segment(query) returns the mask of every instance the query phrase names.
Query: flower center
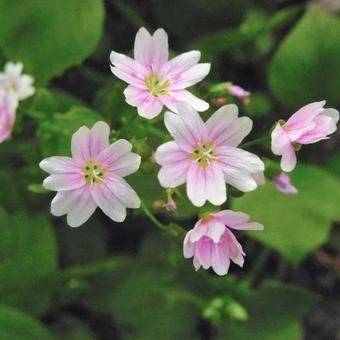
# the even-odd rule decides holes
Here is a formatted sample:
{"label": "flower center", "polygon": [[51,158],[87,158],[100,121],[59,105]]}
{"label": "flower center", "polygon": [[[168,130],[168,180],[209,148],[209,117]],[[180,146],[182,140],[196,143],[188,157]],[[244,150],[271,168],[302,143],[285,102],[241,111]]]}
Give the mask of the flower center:
{"label": "flower center", "polygon": [[194,161],[198,161],[200,166],[203,168],[207,168],[210,163],[215,160],[216,160],[216,153],[213,147],[213,142],[209,142],[202,145],[203,146],[196,147],[192,153],[190,155],[190,159]]}
{"label": "flower center", "polygon": [[103,182],[105,177],[105,170],[97,163],[95,163],[88,161],[82,169],[85,180],[87,184],[99,184]]}
{"label": "flower center", "polygon": [[157,76],[153,71],[144,81],[151,95],[156,96],[166,95],[169,93],[168,88],[170,84],[170,80],[165,80],[161,82],[159,80]]}

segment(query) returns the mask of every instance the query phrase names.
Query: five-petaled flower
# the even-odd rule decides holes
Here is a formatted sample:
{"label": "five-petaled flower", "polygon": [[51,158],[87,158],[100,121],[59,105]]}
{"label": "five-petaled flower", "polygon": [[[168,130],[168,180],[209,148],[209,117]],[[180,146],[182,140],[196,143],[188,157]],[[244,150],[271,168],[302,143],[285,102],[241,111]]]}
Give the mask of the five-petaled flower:
{"label": "five-petaled flower", "polygon": [[249,216],[245,213],[228,210],[224,210],[216,213],[211,213],[207,214],[197,222],[193,229],[188,232],[184,240],[183,249],[184,257],[189,258],[193,257],[193,265],[197,271],[201,266],[205,269],[212,267],[215,272],[219,275],[227,275],[230,264],[230,260],[242,267],[244,262],[244,253],[242,247],[233,234],[229,229],[230,228],[237,230],[262,230],[264,225],[257,223],[249,222]]}
{"label": "five-petaled flower", "polygon": [[153,118],[160,113],[164,105],[176,113],[178,101],[184,101],[189,103],[198,111],[204,111],[208,109],[209,104],[195,96],[185,89],[195,84],[203,79],[210,72],[210,64],[206,63],[198,63],[200,59],[200,51],[194,51],[188,52],[180,55],[171,60],[168,60],[168,37],[166,33],[163,29],[157,29],[152,37],[145,28],[141,28],[137,33],[135,40],[134,51],[134,59],[122,54],[112,51],[110,57],[111,65],[111,69],[114,75],[129,84],[124,93],[127,103],[137,108],[139,115],[149,119]]}
{"label": "five-petaled flower", "polygon": [[273,177],[273,181],[276,188],[281,192],[287,194],[294,194],[298,193],[298,192],[297,188],[291,183],[290,176],[283,172],[282,172],[276,176]]}
{"label": "five-petaled flower", "polygon": [[56,216],[67,214],[67,221],[70,226],[76,227],[86,222],[98,206],[103,212],[113,220],[119,222],[123,221],[126,216],[126,208],[136,208],[140,207],[140,201],[136,193],[123,178],[128,175],[135,172],[139,168],[141,160],[140,156],[131,152],[132,146],[128,141],[121,139],[110,145],[109,140],[110,127],[104,122],[98,122],[90,129],[84,126],[73,134],[71,144],[72,158],[59,156],[46,158],[40,163],[40,167],[50,174],[43,182],[44,187],[50,190],[58,191],[51,204],[51,213]]}
{"label": "five-petaled flower", "polygon": [[297,160],[295,151],[299,149],[304,144],[311,144],[329,138],[328,136],[336,131],[339,118],[339,112],[332,108],[324,109],[325,101],[311,103],[301,108],[290,117],[287,122],[282,125],[278,122],[272,132],[271,137],[272,138],[271,145],[272,152],[276,155],[282,156],[281,161],[281,167],[283,171],[288,172],[292,171],[296,167]]}
{"label": "five-petaled flower", "polygon": [[25,99],[33,95],[35,91],[33,84],[34,80],[32,76],[24,74],[22,74],[23,68],[23,63],[17,63],[7,62],[4,68],[4,72],[0,74],[0,89],[7,91],[13,91],[19,100]]}
{"label": "five-petaled flower", "polygon": [[12,91],[8,91],[0,90],[0,143],[9,138],[11,135],[16,116],[16,110],[18,105],[18,101],[16,95]]}
{"label": "five-petaled flower", "polygon": [[166,188],[174,188],[187,182],[187,195],[194,205],[202,207],[207,200],[216,205],[222,205],[227,200],[226,189],[226,182],[243,192],[255,190],[262,183],[263,177],[264,165],[259,157],[237,147],[252,129],[252,121],[247,117],[238,118],[238,108],[234,104],[223,106],[218,110],[204,123],[198,113],[189,104],[181,102],[178,106],[179,115],[166,111],[164,120],[167,128],[174,140],[162,145],[156,150],[155,157],[156,162],[161,165],[158,177],[161,185]]}

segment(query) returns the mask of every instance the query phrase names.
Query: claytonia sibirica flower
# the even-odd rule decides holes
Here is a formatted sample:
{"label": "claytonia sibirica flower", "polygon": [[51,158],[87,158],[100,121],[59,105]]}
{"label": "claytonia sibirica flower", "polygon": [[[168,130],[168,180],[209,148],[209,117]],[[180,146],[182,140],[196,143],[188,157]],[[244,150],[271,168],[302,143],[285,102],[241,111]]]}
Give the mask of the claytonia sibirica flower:
{"label": "claytonia sibirica flower", "polygon": [[273,181],[275,185],[276,188],[283,193],[288,194],[294,194],[298,193],[298,192],[297,188],[293,185],[292,184],[289,175],[286,175],[288,174],[282,172],[278,175],[273,177]]}
{"label": "claytonia sibirica flower", "polygon": [[117,222],[122,222],[126,216],[126,208],[136,208],[140,207],[140,201],[136,193],[123,178],[128,175],[137,171],[141,161],[140,156],[131,152],[132,146],[128,141],[121,139],[110,145],[109,140],[110,127],[104,122],[98,122],[90,129],[84,126],[73,134],[71,144],[72,157],[48,157],[40,163],[40,167],[51,175],[43,181],[43,186],[48,190],[58,191],[51,204],[51,213],[56,216],[67,214],[67,222],[72,227],[76,227],[86,222],[98,206],[108,217]]}
{"label": "claytonia sibirica flower", "polygon": [[0,90],[0,143],[7,139],[11,136],[12,131],[16,116],[16,111],[18,104],[17,98],[12,91],[8,91]]}
{"label": "claytonia sibirica flower", "polygon": [[205,270],[211,267],[219,275],[227,275],[231,260],[236,264],[242,267],[244,262],[244,253],[242,247],[233,234],[229,229],[230,228],[237,230],[263,230],[263,224],[249,222],[249,216],[245,213],[228,210],[224,210],[216,213],[211,213],[206,215],[196,223],[195,227],[187,233],[184,240],[183,251],[185,259],[193,257],[193,265],[197,271],[201,265]]}
{"label": "claytonia sibirica flower", "polygon": [[135,40],[134,51],[134,60],[125,55],[112,51],[110,57],[111,65],[111,71],[119,78],[129,84],[124,93],[127,103],[137,108],[140,116],[150,119],[155,117],[161,112],[164,105],[174,112],[177,112],[177,105],[179,101],[184,101],[189,103],[198,111],[208,110],[209,104],[191,94],[186,88],[191,86],[202,80],[210,72],[210,64],[198,63],[200,59],[200,51],[193,51],[184,53],[168,61],[168,37],[166,32],[162,29],[156,30],[152,37],[145,28],[141,28],[137,33]]}
{"label": "claytonia sibirica flower", "polygon": [[23,68],[23,63],[15,63],[9,62],[5,64],[4,73],[0,73],[0,89],[13,91],[17,95],[18,100],[22,100],[27,98],[33,95],[35,91],[33,84],[34,80],[32,76],[24,74],[22,74]]}
{"label": "claytonia sibirica flower", "polygon": [[281,161],[281,167],[283,171],[288,172],[292,171],[295,168],[297,160],[295,151],[299,149],[304,144],[311,144],[329,138],[328,136],[336,131],[339,118],[339,112],[332,108],[324,109],[325,101],[311,103],[301,108],[290,117],[286,123],[282,124],[279,121],[272,132],[271,137],[272,138],[271,145],[272,152],[276,155],[282,156]]}
{"label": "claytonia sibirica flower", "polygon": [[257,156],[237,147],[252,129],[252,120],[246,117],[238,118],[238,106],[231,104],[220,108],[204,123],[199,115],[189,104],[181,102],[178,106],[179,115],[166,111],[164,120],[167,128],[174,140],[161,145],[156,151],[155,156],[156,162],[161,165],[158,177],[161,185],[166,188],[174,188],[187,182],[187,195],[194,205],[202,207],[207,200],[216,205],[220,205],[226,201],[226,182],[243,192],[254,191],[263,179],[264,164]]}
{"label": "claytonia sibirica flower", "polygon": [[228,86],[227,90],[229,94],[241,100],[244,104],[248,104],[249,102],[250,97],[251,93],[248,91],[247,91],[240,87],[241,86],[231,84],[231,85]]}

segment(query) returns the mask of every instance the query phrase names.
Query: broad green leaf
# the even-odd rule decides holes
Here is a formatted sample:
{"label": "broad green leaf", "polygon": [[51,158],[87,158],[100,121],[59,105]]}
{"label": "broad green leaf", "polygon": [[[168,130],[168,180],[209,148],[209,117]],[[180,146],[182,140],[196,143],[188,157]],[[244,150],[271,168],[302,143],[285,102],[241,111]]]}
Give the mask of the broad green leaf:
{"label": "broad green leaf", "polygon": [[325,13],[318,9],[310,8],[304,15],[298,23],[283,41],[279,47],[270,65],[269,74],[270,85],[275,95],[284,107],[291,109],[297,109],[298,107],[313,101],[327,99],[332,106],[340,103],[339,96],[340,79],[338,75],[340,52],[340,19],[335,16]]}
{"label": "broad green leaf", "polygon": [[297,195],[286,195],[278,191],[270,181],[264,186],[235,200],[232,208],[250,214],[252,220],[262,223],[265,231],[249,232],[251,236],[278,251],[288,259],[294,263],[298,263],[308,254],[327,241],[332,223],[340,218],[339,202],[340,200],[340,181],[330,173],[314,166],[300,165],[291,175],[292,182],[298,188],[299,192]]}
{"label": "broad green leaf", "polygon": [[43,291],[35,292],[19,289],[24,284],[34,283],[39,277],[47,275],[54,272],[57,266],[57,253],[55,236],[51,226],[46,218],[41,216],[36,217],[19,211],[12,215],[8,215],[1,208],[0,213],[1,228],[0,231],[0,291],[1,301],[24,309],[33,313],[39,314],[43,311],[47,304],[49,299],[49,294]]}
{"label": "broad green leaf", "polygon": [[39,135],[44,156],[65,155],[70,155],[71,139],[72,135],[82,126],[84,125],[90,128],[98,121],[103,119],[99,114],[85,107],[75,106],[65,113],[54,113],[51,119],[43,121],[39,127],[38,134]]}
{"label": "broad green leaf", "polygon": [[266,282],[256,290],[254,292],[251,297],[245,300],[245,303],[249,313],[249,321],[239,321],[227,320],[221,328],[218,339],[231,339],[235,340],[252,339],[270,340],[274,339],[283,340],[287,339],[294,340],[300,340],[302,337],[302,330],[300,324],[301,319],[317,300],[315,295],[298,286],[288,285],[273,281]]}
{"label": "broad green leaf", "polygon": [[0,305],[0,331],[1,339],[6,340],[52,340],[53,338],[46,328],[38,321],[20,311],[8,306]]}
{"label": "broad green leaf", "polygon": [[94,51],[101,37],[103,24],[104,14],[103,2],[99,0],[65,0],[51,1],[39,0],[31,1],[9,0],[1,0],[0,5],[1,20],[0,25],[0,44],[8,60],[21,61],[25,66],[25,72],[32,74],[35,78],[37,84],[46,84],[51,78],[59,75],[70,66],[79,64]]}

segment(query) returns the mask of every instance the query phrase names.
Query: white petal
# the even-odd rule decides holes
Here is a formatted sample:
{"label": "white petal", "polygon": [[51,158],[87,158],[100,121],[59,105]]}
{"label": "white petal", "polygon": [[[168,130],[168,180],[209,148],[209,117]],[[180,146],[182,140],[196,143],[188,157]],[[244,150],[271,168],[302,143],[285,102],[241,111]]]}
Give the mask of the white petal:
{"label": "white petal", "polygon": [[97,156],[100,152],[109,146],[109,140],[110,128],[108,124],[102,121],[99,121],[91,128],[90,133],[90,153],[92,157],[93,158]]}

